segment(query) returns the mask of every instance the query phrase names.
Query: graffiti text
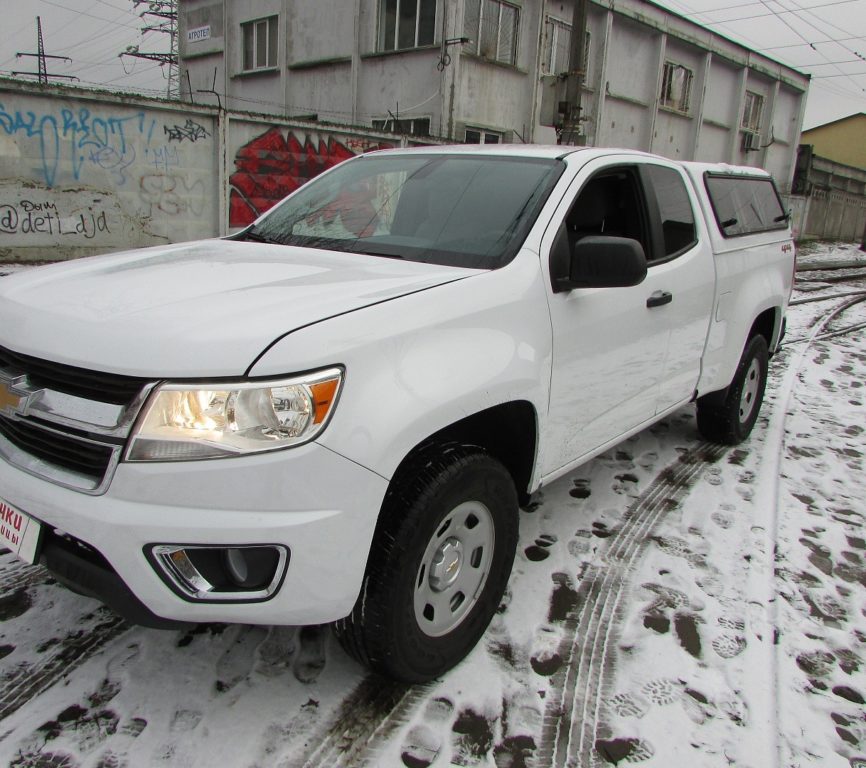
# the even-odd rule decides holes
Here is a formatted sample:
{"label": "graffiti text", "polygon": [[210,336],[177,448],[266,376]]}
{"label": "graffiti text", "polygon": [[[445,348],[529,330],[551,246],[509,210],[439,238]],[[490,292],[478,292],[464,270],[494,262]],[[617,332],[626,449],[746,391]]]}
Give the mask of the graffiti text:
{"label": "graffiti text", "polygon": [[92,239],[99,233],[110,233],[106,211],[95,211],[91,206],[85,211],[74,211],[71,215],[65,216],[60,215],[55,204],[49,201],[39,202],[23,200],[16,204],[0,204],[0,234],[12,234],[62,236],[82,236],[86,239]]}

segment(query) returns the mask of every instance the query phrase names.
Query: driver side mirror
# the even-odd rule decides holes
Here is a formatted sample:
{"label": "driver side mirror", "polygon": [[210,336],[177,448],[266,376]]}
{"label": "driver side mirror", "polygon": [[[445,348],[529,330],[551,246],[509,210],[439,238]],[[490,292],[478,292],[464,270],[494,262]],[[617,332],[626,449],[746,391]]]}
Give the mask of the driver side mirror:
{"label": "driver side mirror", "polygon": [[[569,248],[567,233],[564,229],[554,244],[554,251],[560,251],[564,248],[570,250],[567,261],[568,271],[567,276],[554,276],[553,289],[555,293],[568,291],[579,288],[628,287],[638,285],[645,279],[647,272],[647,260],[642,246],[636,239],[598,235],[587,236],[580,239],[573,247]],[[564,261],[560,255],[559,262]]]}

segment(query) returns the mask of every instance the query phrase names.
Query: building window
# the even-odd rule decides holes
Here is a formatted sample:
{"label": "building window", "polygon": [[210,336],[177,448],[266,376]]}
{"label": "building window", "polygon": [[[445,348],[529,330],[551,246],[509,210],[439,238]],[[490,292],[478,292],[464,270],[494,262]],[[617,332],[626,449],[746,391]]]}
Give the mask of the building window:
{"label": "building window", "polygon": [[693,76],[693,72],[684,66],[667,60],[664,65],[660,98],[660,105],[684,113],[689,113],[690,98]]}
{"label": "building window", "polygon": [[385,51],[407,49],[433,44],[435,35],[436,0],[380,0],[380,15],[379,50]]}
{"label": "building window", "polygon": [[762,95],[750,91],[746,91],[745,105],[742,120],[742,128],[751,131],[756,132],[760,130],[764,99]]}
{"label": "building window", "polygon": [[263,19],[248,22],[241,24],[243,47],[243,70],[247,71],[277,67],[278,29],[278,16],[273,16]]}
{"label": "building window", "polygon": [[481,129],[471,128],[467,127],[465,131],[465,143],[470,144],[497,144],[502,143],[502,134],[498,132]]}
{"label": "building window", "polygon": [[[571,40],[571,25],[553,17],[546,17],[546,34],[544,44],[544,54],[542,62],[542,73],[547,74],[558,74],[567,73],[570,69],[569,63]],[[585,34],[582,68],[585,80],[588,72],[590,44],[591,37],[589,30]]]}
{"label": "building window", "polygon": [[430,135],[430,118],[407,118],[396,119],[389,117],[388,118],[374,119],[372,122],[373,127],[378,130],[397,133],[405,135],[425,137]]}
{"label": "building window", "polygon": [[519,11],[517,7],[498,0],[466,0],[465,13],[465,34],[472,41],[465,49],[485,59],[513,65],[517,64],[517,50]]}

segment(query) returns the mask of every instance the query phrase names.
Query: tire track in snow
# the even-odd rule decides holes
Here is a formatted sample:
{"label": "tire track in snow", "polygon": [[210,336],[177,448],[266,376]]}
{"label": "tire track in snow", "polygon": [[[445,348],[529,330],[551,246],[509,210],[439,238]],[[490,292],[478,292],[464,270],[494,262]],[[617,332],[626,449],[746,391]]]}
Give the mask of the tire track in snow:
{"label": "tire track in snow", "polygon": [[750,604],[762,610],[751,620],[761,631],[761,641],[749,643],[745,652],[750,668],[759,671],[763,676],[753,687],[757,710],[765,714],[770,724],[768,728],[751,730],[745,735],[751,742],[748,749],[758,763],[770,767],[782,765],[779,738],[780,733],[779,658],[775,634],[778,630],[778,595],[774,577],[779,527],[779,504],[781,473],[786,436],[785,423],[787,417],[793,410],[794,393],[799,383],[799,375],[808,352],[814,342],[831,339],[860,329],[860,323],[834,330],[830,325],[847,310],[866,301],[866,292],[860,291],[851,298],[829,309],[814,321],[807,336],[788,341],[780,352],[790,352],[795,345],[799,346],[791,355],[773,392],[769,426],[765,434],[759,475],[770,479],[760,485],[755,495],[753,506],[757,514],[752,524],[763,531],[763,557],[750,563],[746,597]]}
{"label": "tire track in snow", "polygon": [[57,683],[97,653],[108,643],[129,629],[128,623],[106,609],[102,609],[107,618],[93,627],[83,627],[71,633],[48,649],[36,663],[19,665],[0,677],[0,720],[7,717],[29,701]]}
{"label": "tire track in snow", "polygon": [[331,724],[322,736],[318,738],[298,761],[292,763],[293,768],[334,768],[338,766],[360,766],[378,767],[378,754],[398,728],[406,724],[417,706],[427,699],[433,684],[413,685],[395,683],[371,674],[364,678],[342,702],[331,720]]}
{"label": "tire track in snow", "polygon": [[659,521],[674,509],[678,508],[708,464],[716,462],[727,450],[726,446],[702,443],[681,456],[679,460],[662,471],[643,494],[625,511],[623,527],[611,539],[611,545],[602,556],[604,564],[589,566],[578,589],[578,599],[566,618],[559,652],[565,663],[553,677],[543,721],[541,739],[536,757],[538,765],[561,767],[581,766],[588,767],[598,762],[595,749],[606,689],[609,684],[611,652],[617,633],[619,604],[628,586],[633,565],[647,544],[650,535]]}

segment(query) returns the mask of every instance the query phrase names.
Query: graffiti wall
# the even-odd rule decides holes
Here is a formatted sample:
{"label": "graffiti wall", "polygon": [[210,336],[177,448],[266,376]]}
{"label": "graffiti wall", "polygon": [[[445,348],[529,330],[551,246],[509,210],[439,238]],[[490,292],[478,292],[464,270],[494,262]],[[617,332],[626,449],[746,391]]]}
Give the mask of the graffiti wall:
{"label": "graffiti wall", "polygon": [[66,98],[6,88],[0,90],[0,260],[54,259],[215,235],[219,219],[219,196],[213,186],[218,175],[214,116],[162,109],[149,102],[79,96]]}
{"label": "graffiti wall", "polygon": [[339,162],[365,151],[409,144],[407,137],[289,121],[282,122],[195,105],[154,101],[66,88],[39,88],[29,83],[0,82],[0,262],[58,260],[131,248],[224,235],[248,224],[306,181]]}
{"label": "graffiti wall", "polygon": [[257,123],[240,123],[233,120],[231,134],[235,149],[233,155],[235,168],[229,179],[229,227],[246,226],[284,197],[321,172],[361,152],[393,147],[398,144],[380,139],[302,131],[296,128],[267,127]]}

